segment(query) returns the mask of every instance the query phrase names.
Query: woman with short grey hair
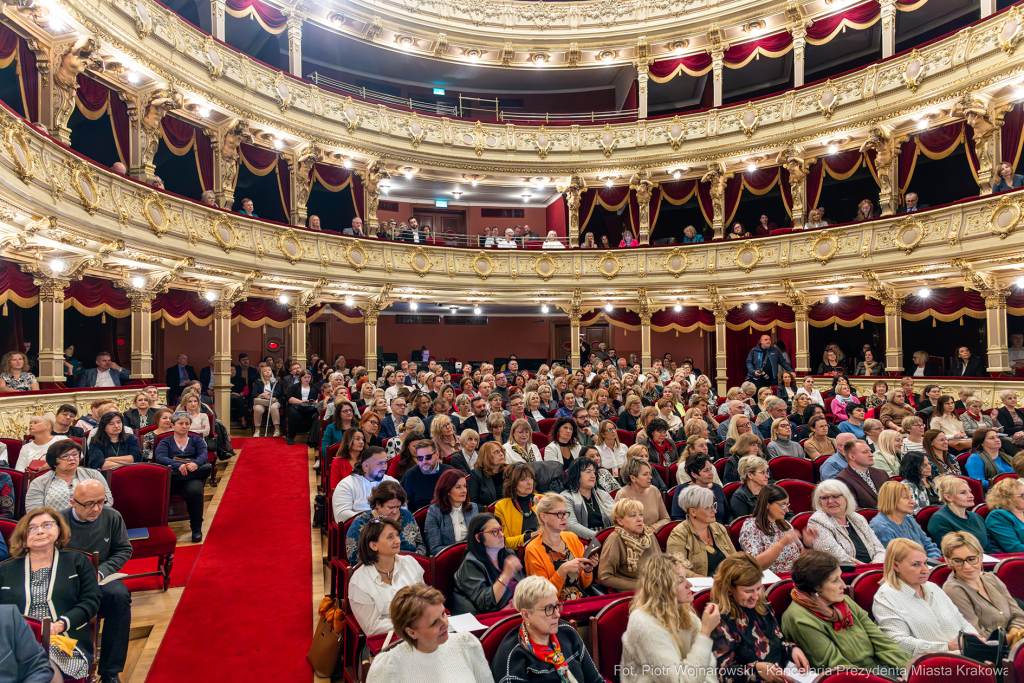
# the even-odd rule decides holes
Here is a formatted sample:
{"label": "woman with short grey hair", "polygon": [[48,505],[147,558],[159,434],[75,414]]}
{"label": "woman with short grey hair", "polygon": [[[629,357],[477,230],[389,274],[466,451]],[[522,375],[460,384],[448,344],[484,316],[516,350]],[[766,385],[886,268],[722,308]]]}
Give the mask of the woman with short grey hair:
{"label": "woman with short grey hair", "polygon": [[885,550],[864,518],[855,512],[856,500],[848,487],[842,482],[833,479],[823,481],[815,488],[812,499],[814,513],[807,524],[819,532],[813,544],[814,549],[823,551],[833,555],[843,564],[859,564],[882,563],[885,558]]}

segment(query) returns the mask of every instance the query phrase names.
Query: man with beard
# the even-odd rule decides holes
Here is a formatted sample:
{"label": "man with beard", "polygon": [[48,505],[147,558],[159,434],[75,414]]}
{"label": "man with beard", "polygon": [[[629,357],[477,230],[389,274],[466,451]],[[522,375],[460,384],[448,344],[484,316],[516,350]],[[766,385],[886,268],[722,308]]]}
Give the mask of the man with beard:
{"label": "man with beard", "polygon": [[471,407],[472,415],[461,423],[458,431],[460,435],[467,429],[473,429],[480,435],[485,435],[488,433],[486,425],[486,420],[489,413],[488,404],[484,397],[480,396],[475,396],[471,402]]}
{"label": "man with beard", "polygon": [[336,487],[332,498],[332,502],[335,518],[340,524],[361,513],[370,509],[368,500],[374,487],[383,481],[398,482],[385,474],[387,459],[386,453],[383,448],[373,446],[364,449],[359,456],[351,474],[343,479]]}

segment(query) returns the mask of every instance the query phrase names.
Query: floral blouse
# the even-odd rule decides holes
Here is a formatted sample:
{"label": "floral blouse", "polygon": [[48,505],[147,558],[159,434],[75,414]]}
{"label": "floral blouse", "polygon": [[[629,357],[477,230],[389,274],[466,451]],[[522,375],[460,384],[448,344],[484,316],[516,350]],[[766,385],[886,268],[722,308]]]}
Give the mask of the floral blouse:
{"label": "floral blouse", "polygon": [[0,379],[3,379],[9,389],[19,391],[30,391],[32,384],[37,382],[37,378],[33,374],[23,371],[17,379],[11,373],[0,373]]}
{"label": "floral blouse", "polygon": [[[760,554],[768,550],[789,531],[783,531],[773,524],[774,534],[766,535],[757,527],[755,519],[751,518],[746,520],[742,526],[739,539],[741,548],[746,552],[756,557]],[[790,572],[794,563],[801,553],[801,543],[791,543],[785,547],[776,560],[768,569],[774,573]]]}
{"label": "floral blouse", "polygon": [[12,479],[8,473],[0,473],[0,518],[14,519],[15,513],[15,504],[14,487]]}
{"label": "floral blouse", "polygon": [[721,683],[753,683],[760,680],[754,665],[762,661],[784,667],[791,659],[795,644],[786,641],[770,608],[767,615],[760,615],[753,609],[741,608],[742,613],[736,620],[723,613],[720,624],[712,634],[713,650],[719,669],[718,675]]}

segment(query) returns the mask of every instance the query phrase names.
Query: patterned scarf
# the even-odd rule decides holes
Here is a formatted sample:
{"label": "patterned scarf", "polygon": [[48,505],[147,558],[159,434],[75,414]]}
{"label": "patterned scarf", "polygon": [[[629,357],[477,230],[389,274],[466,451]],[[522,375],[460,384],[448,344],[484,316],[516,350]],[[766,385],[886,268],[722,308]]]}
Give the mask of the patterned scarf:
{"label": "patterned scarf", "polygon": [[554,666],[561,683],[577,683],[569,668],[555,635],[550,635],[550,646],[545,646],[534,643],[530,638],[524,622],[520,627],[519,636],[520,644],[540,660]]}
{"label": "patterned scarf", "polygon": [[626,559],[627,567],[630,572],[636,572],[640,557],[645,551],[651,547],[654,534],[652,528],[645,525],[642,533],[639,537],[627,531],[620,526],[615,527],[626,548]]}
{"label": "patterned scarf", "polygon": [[805,608],[815,616],[832,624],[835,631],[840,631],[853,625],[853,616],[851,611],[844,601],[837,602],[827,609],[821,607],[813,597],[795,588],[791,592],[791,596],[794,602]]}
{"label": "patterned scarf", "polygon": [[514,442],[512,442],[512,449],[523,458],[526,462],[531,463],[535,462],[535,459],[532,453],[532,449],[524,449]]}

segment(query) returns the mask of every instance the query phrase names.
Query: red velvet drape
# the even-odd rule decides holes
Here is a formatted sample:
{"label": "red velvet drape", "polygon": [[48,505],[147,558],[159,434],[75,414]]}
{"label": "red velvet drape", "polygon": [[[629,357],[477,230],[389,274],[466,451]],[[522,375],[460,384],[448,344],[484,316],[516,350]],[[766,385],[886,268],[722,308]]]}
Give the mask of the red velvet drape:
{"label": "red velvet drape", "polygon": [[567,220],[565,199],[563,195],[559,195],[556,200],[546,207],[546,226],[549,231],[554,230],[558,236],[563,237],[567,236]]}
{"label": "red velvet drape", "polygon": [[291,315],[286,305],[281,304],[275,300],[253,299],[247,299],[235,304],[232,310],[232,318],[241,317],[247,320],[254,321],[261,320],[265,318],[278,322],[283,322],[291,319]]}
{"label": "red velvet drape", "polygon": [[244,161],[258,171],[265,171],[275,165],[278,161],[278,156],[276,152],[244,143],[240,147]]}
{"label": "red velvet drape", "polygon": [[653,314],[651,321],[652,329],[658,329],[662,331],[675,327],[687,330],[691,330],[699,326],[705,329],[713,330],[715,326],[715,318],[711,311],[694,306],[684,306],[681,311],[677,312],[672,309],[659,311]]}
{"label": "red velvet drape", "polygon": [[345,168],[339,166],[317,163],[314,168],[314,173],[311,182],[318,182],[331,192],[338,192],[347,189],[351,191],[357,215],[365,219],[364,198],[362,183],[358,176]]}
{"label": "red velvet drape", "polygon": [[908,140],[901,145],[901,151],[898,160],[898,184],[901,202],[911,180],[916,163],[917,151],[917,138],[911,135]]}
{"label": "red velvet drape", "polygon": [[[735,215],[739,202],[743,182],[740,177],[734,176],[727,180],[723,201],[724,221],[727,230]],[[702,212],[708,225],[713,225],[713,204],[709,189],[709,184],[697,182],[697,194]]]}
{"label": "red velvet drape", "polygon": [[117,94],[113,93],[109,99],[111,123],[119,157],[126,166],[129,162],[130,138],[130,122],[127,105]]}
{"label": "red velvet drape", "polygon": [[84,308],[96,308],[104,305],[112,309],[121,311],[130,309],[131,304],[123,289],[118,289],[113,286],[114,281],[87,276],[79,281],[73,281],[65,292],[65,300],[75,300]]}
{"label": "red velvet drape", "polygon": [[186,122],[170,116],[165,116],[161,121],[163,133],[165,139],[169,145],[178,148],[183,148],[189,145],[189,143],[195,139],[197,131],[201,133],[197,128]]}
{"label": "red velvet drape", "polygon": [[871,21],[880,14],[880,6],[878,2],[870,1],[853,7],[843,12],[818,19],[807,29],[807,37],[813,40],[823,40],[827,38],[839,29],[844,20],[854,24],[863,24]]}
{"label": "red velvet drape", "polygon": [[679,72],[684,71],[691,75],[698,76],[708,72],[712,67],[712,56],[708,53],[702,52],[696,54],[658,61],[650,65],[649,72],[652,78],[661,83],[675,77]]}
{"label": "red velvet drape", "polygon": [[284,208],[286,217],[290,220],[291,212],[291,187],[290,166],[288,160],[282,157],[278,162],[277,171],[277,175],[282,204]]}
{"label": "red velvet drape", "polygon": [[902,308],[902,314],[905,319],[919,319],[923,316],[934,315],[944,318],[958,317],[969,311],[984,315],[985,307],[984,299],[976,292],[957,287],[953,288],[934,289],[927,298],[912,296],[907,299]]}
{"label": "red velvet drape", "polygon": [[18,66],[22,90],[23,102],[25,110],[25,114],[29,121],[34,123],[39,121],[39,91],[38,76],[36,66],[36,57],[24,40],[19,40],[18,51]]}
{"label": "red velvet drape", "polygon": [[13,58],[18,49],[19,41],[19,36],[13,31],[6,26],[0,26],[0,61],[7,62]]}
{"label": "red velvet drape", "polygon": [[213,307],[211,303],[194,292],[172,289],[155,297],[152,304],[152,310],[154,314],[161,313],[167,317],[174,319],[180,319],[189,314],[198,319],[206,318],[212,315]]}
{"label": "red velvet drape", "polygon": [[7,261],[0,261],[0,296],[5,302],[9,300],[20,305],[29,306],[37,304],[38,288],[33,282],[32,276],[21,271],[17,264]]}
{"label": "red velvet drape", "polygon": [[1004,124],[1001,130],[1001,161],[1009,161],[1015,169],[1021,153],[1024,127],[1024,106],[1018,103],[1004,116]]}
{"label": "red velvet drape", "polygon": [[838,303],[834,304],[826,302],[822,302],[812,306],[809,312],[809,320],[814,327],[821,327],[836,324],[847,327],[858,325],[864,320],[876,322],[884,322],[884,307],[879,301],[861,296],[843,296]]}
{"label": "red velvet drape", "polygon": [[792,46],[792,35],[787,31],[778,33],[762,37],[756,40],[738,44],[731,47],[725,51],[723,59],[726,64],[731,66],[745,64],[758,49],[768,53],[781,53]]}
{"label": "red velvet drape", "polygon": [[88,117],[93,118],[90,113],[98,117],[107,106],[110,92],[105,86],[83,74],[78,74],[77,79],[78,88],[76,94],[78,105]]}
{"label": "red velvet drape", "polygon": [[859,167],[863,160],[863,156],[859,150],[851,149],[827,156],[822,159],[824,167],[830,176],[836,179],[845,179],[851,176]]}
{"label": "red velvet drape", "polygon": [[213,190],[214,180],[214,158],[210,139],[204,133],[200,132],[195,136],[195,150],[200,176],[201,185],[204,191]]}
{"label": "red velvet drape", "polygon": [[[634,237],[639,240],[640,227],[639,204],[637,200],[635,191],[630,190],[628,199],[630,215],[630,221]],[[652,191],[652,195],[649,206],[649,221],[648,234],[652,233],[658,216],[661,198],[661,192],[660,188],[656,188]]]}
{"label": "red velvet drape", "polygon": [[816,162],[810,167],[806,181],[805,214],[817,206],[820,196],[824,175],[824,164]]}
{"label": "red velvet drape", "polygon": [[260,23],[264,25],[267,29],[276,32],[283,30],[287,23],[287,18],[278,10],[257,0],[227,0],[226,5],[228,9],[237,12],[242,12],[248,10],[254,11]]}
{"label": "red velvet drape", "polygon": [[959,145],[959,138],[963,134],[964,126],[963,122],[957,122],[923,131],[916,136],[917,143],[925,152],[935,155],[944,155]]}

